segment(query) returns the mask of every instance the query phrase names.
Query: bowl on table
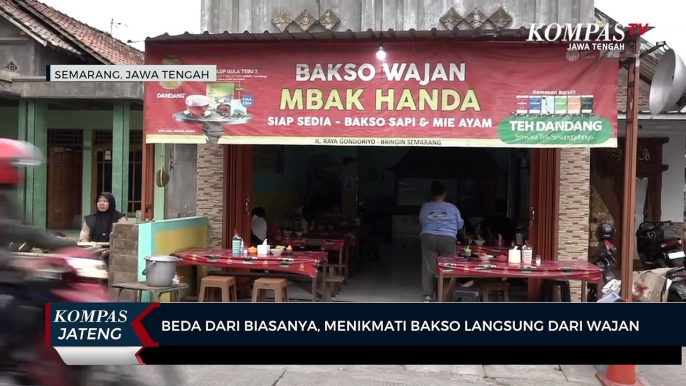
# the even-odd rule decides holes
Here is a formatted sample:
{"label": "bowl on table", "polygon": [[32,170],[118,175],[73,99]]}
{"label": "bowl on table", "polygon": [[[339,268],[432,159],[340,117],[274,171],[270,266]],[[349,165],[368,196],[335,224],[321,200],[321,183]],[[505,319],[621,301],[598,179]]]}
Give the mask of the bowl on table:
{"label": "bowl on table", "polygon": [[478,257],[482,262],[486,262],[490,261],[493,257],[493,256],[486,254],[481,254]]}
{"label": "bowl on table", "polygon": [[482,239],[478,240],[474,240],[474,242],[478,247],[479,245],[479,247],[484,245],[486,240]]}
{"label": "bowl on table", "polygon": [[295,232],[295,233],[297,237],[301,237],[303,234],[303,232],[301,231],[297,231],[299,232]]}
{"label": "bowl on table", "polygon": [[275,256],[279,256],[283,254],[284,250],[285,249],[277,249],[275,248],[270,250],[271,254]]}

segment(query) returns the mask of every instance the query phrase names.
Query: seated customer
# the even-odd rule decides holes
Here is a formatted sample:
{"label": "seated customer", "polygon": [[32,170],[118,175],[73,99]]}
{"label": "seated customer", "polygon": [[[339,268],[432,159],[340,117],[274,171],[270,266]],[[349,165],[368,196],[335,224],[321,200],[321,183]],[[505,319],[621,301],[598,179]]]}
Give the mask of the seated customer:
{"label": "seated customer", "polygon": [[116,210],[116,204],[114,196],[108,192],[103,192],[98,197],[96,204],[96,212],[90,215],[84,217],[84,221],[79,239],[82,242],[109,242],[113,224],[116,223],[127,223],[126,215]]}
{"label": "seated customer", "polygon": [[495,244],[498,239],[498,235],[501,235],[505,246],[508,246],[515,241],[515,237],[517,230],[517,226],[516,222],[507,216],[507,201],[501,199],[496,202],[496,212],[484,218],[481,224],[481,236],[491,244]]}

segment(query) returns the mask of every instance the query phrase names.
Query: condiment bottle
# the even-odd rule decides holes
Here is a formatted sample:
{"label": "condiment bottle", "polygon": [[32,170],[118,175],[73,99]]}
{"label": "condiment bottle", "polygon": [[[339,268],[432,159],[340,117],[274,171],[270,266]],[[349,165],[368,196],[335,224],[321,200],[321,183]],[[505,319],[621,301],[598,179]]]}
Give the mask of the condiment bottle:
{"label": "condiment bottle", "polygon": [[243,242],[237,230],[238,229],[234,229],[234,233],[235,233],[234,237],[232,239],[232,254],[238,255],[241,251],[242,243]]}
{"label": "condiment bottle", "polygon": [[523,233],[518,231],[515,236],[515,242],[517,245],[521,245],[525,243],[523,241],[524,235]]}
{"label": "condiment bottle", "polygon": [[471,250],[469,245],[467,245],[464,249],[464,253],[466,257],[471,257]]}
{"label": "condiment bottle", "polygon": [[533,251],[527,239],[524,246],[522,249],[522,260],[523,264],[527,265],[531,265],[532,263]]}
{"label": "condiment bottle", "polygon": [[508,257],[508,263],[511,264],[521,264],[521,251],[516,247],[514,241],[512,244],[512,249],[509,250]]}

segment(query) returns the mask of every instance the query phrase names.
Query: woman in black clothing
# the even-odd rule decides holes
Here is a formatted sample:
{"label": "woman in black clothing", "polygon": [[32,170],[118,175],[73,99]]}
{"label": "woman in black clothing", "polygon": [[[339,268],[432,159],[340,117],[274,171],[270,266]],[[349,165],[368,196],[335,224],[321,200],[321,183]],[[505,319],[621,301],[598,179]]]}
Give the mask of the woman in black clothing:
{"label": "woman in black clothing", "polygon": [[90,215],[84,217],[84,221],[79,240],[82,242],[109,242],[112,229],[114,223],[127,223],[126,215],[116,210],[116,202],[114,196],[108,192],[103,192],[98,197],[96,204],[96,212]]}

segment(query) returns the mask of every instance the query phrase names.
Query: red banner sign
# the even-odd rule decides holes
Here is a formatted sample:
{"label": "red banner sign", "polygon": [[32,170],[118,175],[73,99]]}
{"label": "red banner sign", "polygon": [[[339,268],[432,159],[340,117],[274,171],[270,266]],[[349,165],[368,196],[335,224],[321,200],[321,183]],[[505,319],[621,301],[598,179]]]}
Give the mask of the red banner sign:
{"label": "red banner sign", "polygon": [[145,94],[145,127],[148,143],[292,144],[323,145],[541,147],[615,147],[617,140],[617,103],[618,59],[599,51],[568,51],[566,46],[511,43],[462,43],[444,41],[438,42],[387,43],[384,47],[387,54],[385,61],[376,59],[377,43],[297,43],[283,42],[244,44],[151,44],[146,49],[146,64],[217,64],[217,83],[147,83]]}

